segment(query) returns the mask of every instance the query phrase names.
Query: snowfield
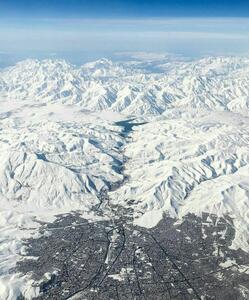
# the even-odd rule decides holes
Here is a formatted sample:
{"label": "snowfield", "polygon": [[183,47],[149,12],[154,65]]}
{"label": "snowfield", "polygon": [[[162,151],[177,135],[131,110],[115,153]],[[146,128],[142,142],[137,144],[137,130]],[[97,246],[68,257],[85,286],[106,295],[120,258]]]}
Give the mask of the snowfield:
{"label": "snowfield", "polygon": [[[77,67],[62,60],[27,60],[7,69],[0,70],[0,216],[0,299],[13,300],[21,291],[29,300],[36,294],[28,275],[23,277],[10,271],[25,250],[21,239],[37,235],[38,224],[35,219],[42,221],[52,220],[54,215],[78,209],[88,218],[95,219],[92,208],[99,203],[97,195],[103,189],[108,189],[110,184],[122,181],[124,176],[120,170],[126,155],[125,174],[129,175],[129,181],[110,194],[112,200],[121,205],[126,205],[126,200],[134,200],[138,202],[134,215],[134,223],[146,227],[155,226],[166,213],[179,219],[190,212],[200,215],[204,212],[231,217],[236,231],[233,247],[249,251],[248,239],[249,217],[249,59],[241,57],[213,57],[192,61],[156,58],[144,59],[138,57],[126,62],[114,62],[104,59]],[[128,140],[120,134],[121,129],[113,123],[132,117],[147,124],[135,127]]]}

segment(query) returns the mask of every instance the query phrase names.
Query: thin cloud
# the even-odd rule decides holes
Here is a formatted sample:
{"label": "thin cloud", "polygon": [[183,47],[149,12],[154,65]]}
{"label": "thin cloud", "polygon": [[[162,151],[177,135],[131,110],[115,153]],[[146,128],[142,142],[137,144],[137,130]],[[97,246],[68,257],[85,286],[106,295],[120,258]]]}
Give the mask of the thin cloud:
{"label": "thin cloud", "polygon": [[52,53],[60,53],[64,51],[70,52],[72,57],[76,52],[89,53],[90,55],[94,52],[96,56],[101,56],[118,52],[132,52],[136,51],[180,53],[184,56],[209,53],[245,53],[249,48],[249,18],[172,18],[114,19],[86,19],[74,18],[68,19],[42,18],[25,20],[19,19],[1,19],[0,24],[0,51],[3,52],[15,51],[32,52],[34,56],[38,51],[42,51],[49,56]]}

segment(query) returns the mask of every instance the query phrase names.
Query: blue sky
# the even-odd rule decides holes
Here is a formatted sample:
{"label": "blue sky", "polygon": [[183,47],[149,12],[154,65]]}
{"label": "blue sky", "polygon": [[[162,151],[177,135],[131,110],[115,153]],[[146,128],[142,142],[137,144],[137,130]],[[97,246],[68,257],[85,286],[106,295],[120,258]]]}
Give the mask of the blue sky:
{"label": "blue sky", "polygon": [[125,0],[93,0],[89,1],[69,0],[0,0],[0,66],[4,66],[28,57],[42,58],[47,57],[56,57],[65,58],[75,63],[80,63],[102,57],[116,58],[119,52],[132,52],[141,51],[179,54],[185,56],[195,56],[229,54],[249,54],[249,1],[211,0],[177,0],[171,1]]}
{"label": "blue sky", "polygon": [[177,16],[184,17],[189,16],[194,17],[207,16],[211,17],[218,16],[226,16],[235,17],[249,16],[249,4],[247,0],[153,0],[81,0],[0,0],[1,15],[26,16],[68,17],[108,17],[173,17]]}

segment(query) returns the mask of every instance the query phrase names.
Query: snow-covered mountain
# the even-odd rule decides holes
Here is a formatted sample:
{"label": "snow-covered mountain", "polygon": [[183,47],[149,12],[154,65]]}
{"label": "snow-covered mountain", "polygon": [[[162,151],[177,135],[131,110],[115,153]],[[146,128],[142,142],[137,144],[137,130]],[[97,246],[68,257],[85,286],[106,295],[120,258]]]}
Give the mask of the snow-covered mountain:
{"label": "snow-covered mountain", "polygon": [[101,114],[96,115],[84,110],[80,107],[52,104],[41,105],[35,101],[17,101],[0,99],[0,200],[1,204],[0,215],[0,239],[1,243],[0,250],[0,299],[6,299],[15,300],[20,290],[26,295],[28,287],[25,283],[27,278],[28,286],[32,283],[27,275],[20,278],[18,274],[9,273],[10,268],[14,267],[17,260],[23,252],[22,238],[37,234],[36,228],[38,224],[35,219],[43,221],[53,219],[54,215],[65,213],[75,210],[80,210],[90,218],[93,207],[99,204],[98,194],[100,190],[109,188],[109,184],[124,180],[119,170],[123,160],[123,154],[119,149],[124,142],[118,127],[112,125],[117,116]]}
{"label": "snow-covered mountain", "polygon": [[234,220],[234,224],[237,228],[233,247],[249,250],[248,240],[249,218],[249,116],[228,112],[210,112],[207,114],[203,114],[175,119],[162,118],[158,121],[152,121],[142,126],[138,126],[132,136],[134,140],[126,147],[125,152],[129,159],[126,165],[126,171],[130,176],[129,184],[123,186],[112,194],[112,200],[124,205],[128,198],[138,203],[135,209],[135,222],[141,226],[150,227],[155,226],[162,218],[165,213],[175,218],[181,218],[189,213],[193,213],[201,216],[203,212],[212,213],[219,216],[229,216]]}
{"label": "snow-covered mountain", "polygon": [[[115,62],[104,59],[77,67],[62,60],[27,60],[7,69],[0,70],[0,220],[1,243],[0,252],[0,299],[12,299],[21,291],[26,295],[31,295],[31,282],[28,275],[23,277],[9,272],[24,251],[22,239],[32,235],[36,236],[39,224],[33,220],[45,221],[53,219],[54,215],[80,209],[87,218],[96,218],[91,209],[99,203],[99,191],[109,188],[111,184],[123,181],[125,175],[129,175],[129,180],[119,188],[109,193],[112,202],[125,206],[128,199],[138,203],[134,210],[134,222],[142,226],[155,226],[166,213],[179,219],[189,213],[201,214],[205,212],[231,217],[236,231],[233,247],[249,251],[248,239],[249,221],[249,109],[249,59],[242,57],[213,57],[190,61],[161,57],[157,59],[151,56],[144,59],[133,57],[131,61]],[[121,129],[114,122],[133,117],[143,125],[135,127],[128,138],[121,134]],[[125,166],[125,174],[120,170]]]}
{"label": "snow-covered mountain", "polygon": [[0,97],[22,100],[27,99],[34,99],[38,102],[46,103],[55,102],[80,105],[85,109],[96,111],[107,109],[128,114],[142,115],[147,114],[158,115],[172,108],[183,108],[188,107],[221,110],[239,111],[248,108],[248,101],[249,89],[247,84],[249,76],[249,59],[236,57],[213,57],[188,62],[184,61],[160,60],[154,63],[141,61],[115,62],[104,59],[77,67],[69,64],[62,60],[28,60],[18,63],[16,66],[0,71]]}

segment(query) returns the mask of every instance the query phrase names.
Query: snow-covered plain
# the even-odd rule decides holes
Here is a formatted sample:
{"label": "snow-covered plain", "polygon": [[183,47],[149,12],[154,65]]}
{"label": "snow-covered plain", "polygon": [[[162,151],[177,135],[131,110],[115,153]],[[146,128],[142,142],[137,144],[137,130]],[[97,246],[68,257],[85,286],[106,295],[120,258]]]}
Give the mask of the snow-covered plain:
{"label": "snow-covered plain", "polygon": [[[125,172],[131,178],[121,188],[110,194],[112,201],[125,205],[125,200],[133,199],[139,202],[135,210],[134,223],[144,226],[155,226],[166,212],[177,219],[191,212],[199,214],[205,211],[223,216],[228,214],[233,220],[237,232],[233,245],[248,251],[249,207],[249,59],[241,57],[213,57],[190,61],[151,57],[145,59],[138,56],[129,61],[115,62],[104,59],[77,67],[60,60],[26,60],[14,66],[0,71],[0,232],[0,299],[14,299],[20,290],[29,298],[37,292],[31,288],[29,277],[22,277],[9,271],[24,250],[21,238],[37,235],[38,223],[34,222],[34,218],[44,221],[52,219],[55,214],[80,209],[85,216],[94,218],[91,208],[98,203],[97,193],[103,188],[108,188],[109,184],[122,180],[124,176],[118,171],[124,155],[128,157]],[[129,144],[119,133],[121,129],[113,123],[131,117],[148,123],[134,128]]]}

